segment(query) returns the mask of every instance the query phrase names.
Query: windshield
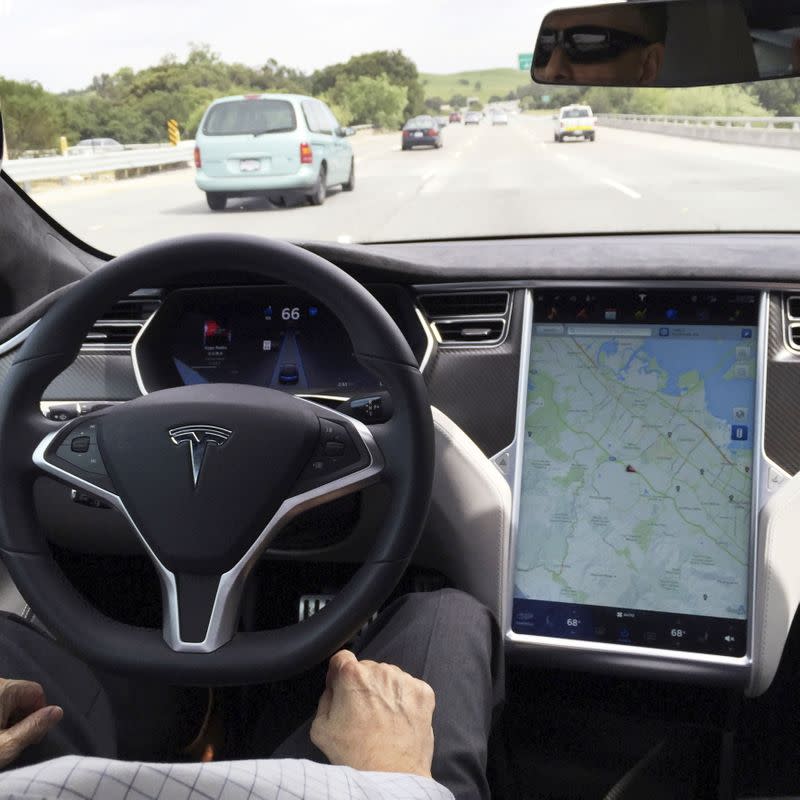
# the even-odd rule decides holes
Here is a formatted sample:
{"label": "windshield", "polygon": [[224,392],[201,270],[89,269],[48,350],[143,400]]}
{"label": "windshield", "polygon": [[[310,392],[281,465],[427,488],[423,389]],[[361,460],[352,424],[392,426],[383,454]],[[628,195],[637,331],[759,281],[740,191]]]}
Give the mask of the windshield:
{"label": "windshield", "polygon": [[434,124],[434,120],[430,117],[418,117],[410,120],[404,125],[404,129],[409,129],[419,127],[429,127]]}
{"label": "windshield", "polygon": [[206,135],[213,136],[257,134],[293,130],[297,127],[293,105],[285,100],[265,99],[241,99],[217,103],[209,108],[202,125],[202,132]]}
{"label": "windshield", "polygon": [[0,96],[9,150],[3,169],[50,215],[87,244],[114,255],[166,237],[209,232],[250,233],[298,241],[323,240],[345,243],[650,231],[797,231],[800,227],[800,83],[793,79],[682,89],[593,87],[534,84],[528,72],[544,14],[569,3],[511,0],[496,14],[474,1],[432,3],[423,16],[403,13],[389,0],[357,0],[344,6],[319,0],[281,6],[232,0],[225,4],[120,0],[109,7],[44,0],[36,5],[0,0]]}

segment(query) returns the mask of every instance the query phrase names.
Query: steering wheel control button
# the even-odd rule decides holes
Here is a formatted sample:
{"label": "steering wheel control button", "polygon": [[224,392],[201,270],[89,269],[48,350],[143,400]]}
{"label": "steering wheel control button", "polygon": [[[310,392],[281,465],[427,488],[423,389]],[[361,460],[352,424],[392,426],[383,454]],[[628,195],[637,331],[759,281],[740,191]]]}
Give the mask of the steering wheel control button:
{"label": "steering wheel control button", "polygon": [[320,419],[320,433],[322,441],[326,443],[333,442],[344,444],[349,440],[349,436],[344,426],[340,424],[327,419]]}
{"label": "steering wheel control button", "polygon": [[75,436],[70,441],[70,448],[73,453],[87,453],[90,448],[90,436]]}
{"label": "steering wheel control button", "polygon": [[336,441],[327,441],[324,446],[325,455],[331,457],[344,456],[346,447],[345,443]]}
{"label": "steering wheel control button", "polygon": [[69,429],[62,434],[57,441],[53,454],[71,466],[91,475],[109,477],[98,444],[98,426],[96,422],[90,422],[79,420]]}
{"label": "steering wheel control button", "polygon": [[58,457],[72,465],[88,473],[106,476],[107,472],[101,456],[100,451],[96,444],[89,444],[85,450],[74,450],[74,442],[76,438],[81,444],[84,437],[76,437],[67,443],[63,444],[57,449],[56,454]]}
{"label": "steering wheel control button", "polygon": [[318,444],[311,459],[302,473],[296,487],[297,491],[306,491],[349,474],[358,469],[368,466],[369,458],[365,451],[356,445],[353,436],[345,425],[329,419],[320,417],[319,422],[320,427]]}

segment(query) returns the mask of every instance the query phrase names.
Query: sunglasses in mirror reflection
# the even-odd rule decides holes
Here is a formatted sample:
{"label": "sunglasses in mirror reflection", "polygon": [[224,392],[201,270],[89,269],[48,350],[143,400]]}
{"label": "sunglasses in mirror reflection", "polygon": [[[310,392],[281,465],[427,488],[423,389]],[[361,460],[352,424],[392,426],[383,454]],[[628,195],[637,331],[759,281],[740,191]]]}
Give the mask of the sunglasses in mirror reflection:
{"label": "sunglasses in mirror reflection", "polygon": [[763,5],[752,0],[656,0],[652,2],[617,3],[555,10],[546,16],[536,40],[531,69],[532,78],[538,83],[590,86],[653,86],[674,87],[746,82],[800,74],[800,13],[776,13],[775,3]]}

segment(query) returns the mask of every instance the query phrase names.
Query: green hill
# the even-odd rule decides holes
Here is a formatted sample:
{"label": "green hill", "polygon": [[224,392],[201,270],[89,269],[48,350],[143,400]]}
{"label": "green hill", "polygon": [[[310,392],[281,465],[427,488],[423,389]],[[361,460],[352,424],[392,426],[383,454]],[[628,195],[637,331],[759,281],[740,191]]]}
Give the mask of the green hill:
{"label": "green hill", "polygon": [[[420,79],[424,88],[426,98],[438,96],[446,102],[455,94],[462,94],[466,96],[477,96],[485,104],[493,94],[504,97],[511,91],[531,82],[529,75],[524,71],[508,68],[497,68],[484,70],[468,71],[448,74],[420,73]],[[480,83],[480,89],[475,88],[475,83]]]}

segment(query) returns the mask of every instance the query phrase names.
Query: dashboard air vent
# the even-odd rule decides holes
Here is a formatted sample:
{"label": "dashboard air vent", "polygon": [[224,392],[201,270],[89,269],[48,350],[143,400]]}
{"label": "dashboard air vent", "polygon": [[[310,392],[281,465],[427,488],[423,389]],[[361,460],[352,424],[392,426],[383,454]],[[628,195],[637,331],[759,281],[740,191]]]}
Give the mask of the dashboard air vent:
{"label": "dashboard air vent", "polygon": [[493,344],[499,342],[503,336],[505,325],[504,319],[465,319],[459,320],[438,321],[433,323],[440,340],[444,344]]}
{"label": "dashboard air vent", "polygon": [[160,293],[143,291],[135,293],[118,302],[95,323],[87,335],[83,346],[84,350],[128,350],[141,329],[161,304]]}
{"label": "dashboard air vent", "polygon": [[800,350],[800,323],[794,323],[789,325],[788,329],[789,343],[791,347],[797,350]]}
{"label": "dashboard air vent", "polygon": [[786,311],[788,319],[794,321],[800,321],[800,295],[788,295],[786,298]]}
{"label": "dashboard air vent", "polygon": [[461,317],[501,316],[507,313],[509,302],[509,293],[505,291],[498,292],[462,292],[427,294],[420,296],[419,301],[422,308],[430,319]]}

